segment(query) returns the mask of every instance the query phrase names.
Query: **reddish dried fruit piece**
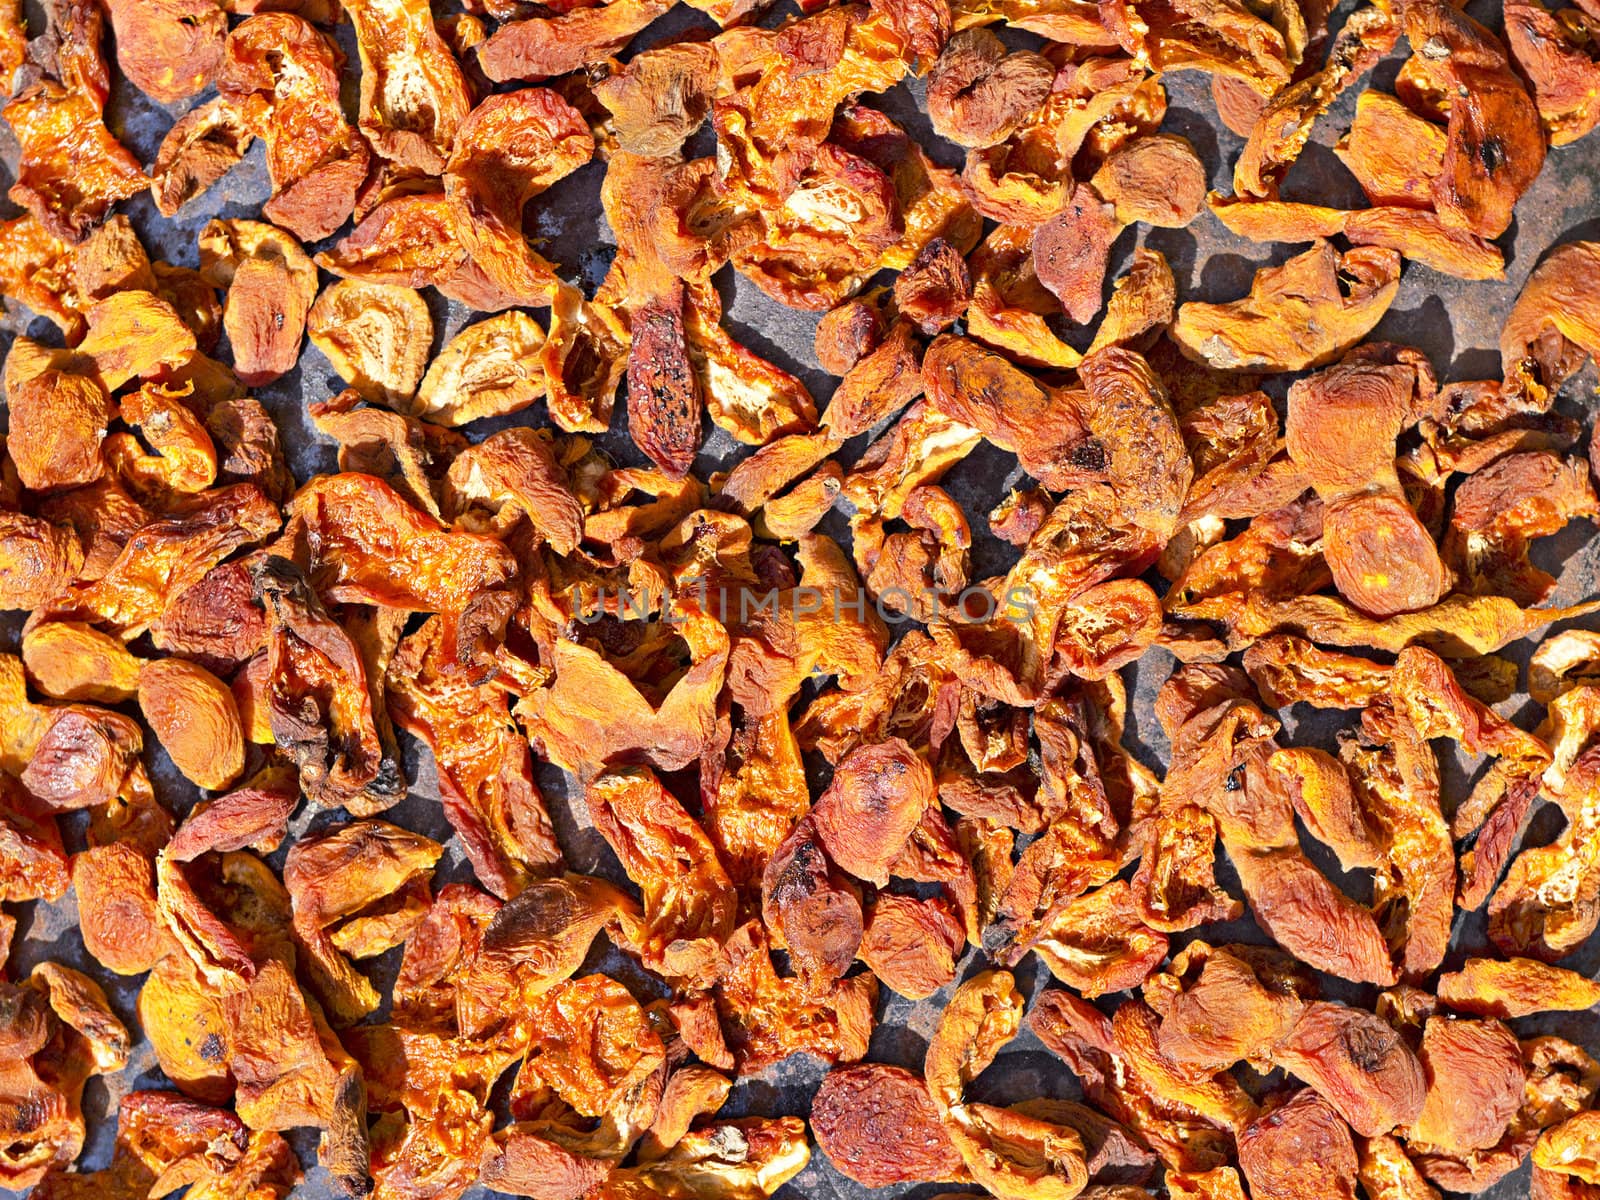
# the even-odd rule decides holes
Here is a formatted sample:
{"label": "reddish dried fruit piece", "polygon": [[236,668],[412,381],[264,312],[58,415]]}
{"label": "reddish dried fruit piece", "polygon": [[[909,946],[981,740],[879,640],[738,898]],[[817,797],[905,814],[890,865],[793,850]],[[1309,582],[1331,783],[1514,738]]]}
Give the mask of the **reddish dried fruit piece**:
{"label": "reddish dried fruit piece", "polygon": [[1180,306],[1170,334],[1188,358],[1212,368],[1229,371],[1296,371],[1330,361],[1354,345],[1377,323],[1392,302],[1398,288],[1399,256],[1394,251],[1359,247],[1341,255],[1324,241],[1280,266],[1258,270],[1248,297],[1228,304],[1190,302]]}
{"label": "reddish dried fruit piece", "polygon": [[820,841],[832,861],[855,877],[880,886],[888,882],[890,871],[936,796],[933,774],[926,761],[902,739],[895,738],[878,744],[856,748],[837,764],[831,785],[815,803],[812,815]]}
{"label": "reddish dried fruit piece", "polygon": [[1307,1194],[1355,1200],[1358,1156],[1349,1129],[1325,1099],[1310,1089],[1304,1089],[1268,1109],[1239,1135],[1239,1159],[1252,1196],[1258,1200],[1293,1200]]}
{"label": "reddish dried fruit piece", "polygon": [[[901,316],[915,324],[925,335],[932,336],[949,327],[963,315],[971,299],[971,278],[966,261],[958,249],[943,238],[934,238],[925,245],[896,279],[893,290],[895,305]],[[819,342],[822,336],[819,323]]]}
{"label": "reddish dried fruit piece", "polygon": [[701,440],[702,396],[699,382],[690,361],[683,320],[683,289],[679,286],[633,312],[627,373],[629,430],[636,445],[671,479],[683,479],[690,470]]}
{"label": "reddish dried fruit piece", "polygon": [[223,96],[193,107],[166,132],[151,170],[151,186],[157,210],[171,218],[240,162],[256,137],[241,106]]}
{"label": "reddish dried fruit piece", "polygon": [[1419,1053],[1429,1083],[1421,1113],[1409,1128],[1409,1139],[1415,1143],[1425,1143],[1448,1154],[1469,1152],[1495,1145],[1520,1105],[1526,1073],[1516,1038],[1501,1022],[1484,1020],[1453,1020],[1434,1016],[1427,1021]]}
{"label": "reddish dried fruit piece", "polygon": [[1102,308],[1102,297],[1111,247],[1122,227],[1113,205],[1087,184],[1078,184],[1058,213],[1038,226],[1033,235],[1032,250],[1039,281],[1059,299],[1068,316],[1078,324],[1087,325]]}
{"label": "reddish dried fruit piece", "polygon": [[845,975],[862,946],[864,918],[860,899],[851,885],[838,878],[819,842],[814,820],[808,815],[795,824],[793,831],[772,852],[761,881],[763,919],[779,947],[786,949],[796,972],[811,990],[825,990]]}
{"label": "reddish dried fruit piece", "polygon": [[883,1187],[899,1183],[962,1179],[965,1174],[963,1159],[945,1131],[922,1078],[906,1069],[877,1062],[836,1069],[825,1076],[812,1101],[810,1124],[819,1146],[841,1173],[866,1187]]}
{"label": "reddish dried fruit piece", "polygon": [[222,58],[228,29],[225,10],[211,0],[117,0],[106,5],[113,29],[118,68],[134,85],[158,103],[166,104],[192,96],[210,84]]}
{"label": "reddish dried fruit piece", "polygon": [[0,799],[5,801],[5,809],[0,814],[0,847],[5,853],[0,873],[0,898],[17,902],[38,899],[56,900],[65,893],[69,884],[68,863],[59,828],[51,812],[36,800],[10,775],[0,773]]}
{"label": "reddish dried fruit piece", "polygon": [[608,75],[594,86],[595,96],[611,114],[619,145],[626,152],[657,157],[669,156],[680,150],[685,140],[701,126],[710,111],[719,56],[709,43],[686,42],[652,47],[634,55],[625,65],[614,66]]}
{"label": "reddish dried fruit piece", "polygon": [[927,998],[955,979],[957,961],[967,939],[950,903],[942,898],[920,899],[883,892],[870,907],[859,956],[887,988],[913,1001]]}
{"label": "reddish dried fruit piece", "polygon": [[492,82],[513,80],[538,81],[564,75],[621,50],[630,40],[669,8],[667,0],[617,0],[594,7],[578,6],[552,17],[538,17],[508,21],[477,48],[478,66]]}
{"label": "reddish dried fruit piece", "polygon": [[959,145],[980,148],[1003,142],[1045,102],[1057,71],[1045,57],[1029,51],[1008,52],[1001,40],[986,29],[975,28],[959,31],[948,40],[929,74],[926,93],[929,117],[935,132]]}
{"label": "reddish dried fruit piece", "polygon": [[1321,1002],[1306,1005],[1286,1037],[1274,1049],[1271,1061],[1312,1086],[1361,1137],[1375,1137],[1399,1126],[1410,1127],[1424,1110],[1426,1084],[1422,1065],[1398,1032],[1376,1015],[1357,1008]]}
{"label": "reddish dried fruit piece", "polygon": [[268,169],[275,193],[262,207],[262,215],[307,243],[330,236],[352,212],[358,191],[367,176],[371,155],[365,139],[345,120],[338,91],[345,57],[333,42],[304,19],[289,12],[267,12],[248,19],[231,31],[217,79],[219,94],[242,110],[248,128],[266,141]]}
{"label": "reddish dried fruit piece", "polygon": [[1510,4],[1505,12],[1505,39],[1521,75],[1529,82],[1542,122],[1552,148],[1572,143],[1590,132],[1600,120],[1600,109],[1595,105],[1596,85],[1600,80],[1600,64],[1593,53],[1594,14],[1573,8],[1548,9],[1535,0]]}

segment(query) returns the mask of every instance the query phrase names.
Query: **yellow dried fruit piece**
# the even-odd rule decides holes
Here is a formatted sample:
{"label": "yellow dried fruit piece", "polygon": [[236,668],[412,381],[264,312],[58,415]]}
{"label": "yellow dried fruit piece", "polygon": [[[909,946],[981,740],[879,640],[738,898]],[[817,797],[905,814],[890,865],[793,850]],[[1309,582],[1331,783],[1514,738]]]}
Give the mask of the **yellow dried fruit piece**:
{"label": "yellow dried fruit piece", "polygon": [[449,426],[458,426],[488,417],[504,415],[526,409],[543,396],[547,387],[545,371],[538,357],[545,344],[544,332],[529,314],[520,310],[509,310],[463,329],[447,344],[427,369],[412,415]]}
{"label": "yellow dried fruit piece", "polygon": [[140,673],[137,692],[141,711],[166,752],[184,776],[202,788],[220,791],[240,776],[244,763],[244,733],[237,705],[228,686],[209,671],[195,663],[173,658],[148,663]]}
{"label": "yellow dried fruit piece", "polygon": [[137,693],[143,660],[130,652],[121,640],[82,622],[49,621],[24,631],[21,652],[28,676],[38,691],[54,699],[115,704],[132,700]]}
{"label": "yellow dried fruit piece", "polygon": [[321,293],[309,314],[307,328],[310,340],[328,359],[340,376],[365,399],[391,404],[408,400],[415,394],[431,348],[433,329],[428,307],[416,289],[344,278],[331,284]]}

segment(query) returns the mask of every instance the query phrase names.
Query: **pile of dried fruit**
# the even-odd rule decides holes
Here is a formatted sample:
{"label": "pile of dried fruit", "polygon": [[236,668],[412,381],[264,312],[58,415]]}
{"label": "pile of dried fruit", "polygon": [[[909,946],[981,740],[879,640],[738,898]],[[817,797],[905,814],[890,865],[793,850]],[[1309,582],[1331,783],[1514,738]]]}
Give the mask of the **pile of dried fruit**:
{"label": "pile of dried fruit", "polygon": [[[75,901],[87,972],[46,961],[0,988],[0,1186],[61,1197],[275,1200],[303,1177],[285,1130],[318,1130],[317,1163],[351,1197],[450,1200],[475,1183],[541,1200],[767,1197],[821,1152],[863,1186],[935,1181],[1012,1200],[1353,1197],[1406,1200],[1485,1188],[1528,1160],[1543,1200],[1600,1197],[1600,1065],[1579,1045],[1506,1022],[1600,1003],[1600,984],[1563,965],[1600,923],[1600,635],[1569,628],[1538,645],[1525,688],[1543,718],[1504,717],[1519,671],[1496,651],[1600,604],[1558,608],[1531,544],[1600,509],[1558,389],[1600,351],[1600,243],[1569,242],[1546,256],[1504,321],[1501,379],[1442,382],[1418,350],[1364,340],[1395,298],[1404,257],[1465,279],[1500,278],[1512,211],[1546,156],[1600,122],[1600,10],[1505,0],[1503,39],[1440,0],[1363,4],[1332,22],[1325,0],[882,0],[764,14],[756,0],[696,0],[699,28],[650,39],[673,0],[480,0],[437,20],[423,0],[46,0],[41,37],[0,3],[0,76],[18,84],[3,112],[20,146],[12,219],[0,224],[0,286],[61,335],[10,344],[0,502],[0,608],[27,612],[18,656],[0,656],[0,901]],[[1108,290],[1114,243],[1128,226],[1184,227],[1205,209],[1249,238],[1310,243],[1229,303],[1182,302],[1166,259],[1145,247]],[[147,191],[168,218],[231,171],[259,137],[273,189],[257,215],[206,224],[195,269],[152,260],[118,203]],[[774,299],[817,314],[816,359],[840,381],[826,405],[727,329],[716,276],[727,266]],[[596,158],[616,257],[591,296],[537,251],[541,192]],[[258,390],[297,367],[307,337],[350,387],[308,413],[338,448],[339,473],[296,481]],[[1365,90],[1337,153],[1371,203],[1347,211],[1279,196],[1319,117],[1394,51],[1393,91]],[[975,574],[973,520],[939,480],[986,441],[1027,475],[986,520],[1016,551],[1003,575]],[[1219,117],[1247,139],[1224,197],[1188,140],[1162,131],[1168,72],[1208,71]],[[444,844],[382,819],[409,791],[397,730],[425,743],[472,882],[435,882]],[[801,1054],[832,1064],[807,1115],[720,1116],[735,1081]],[[161,104],[190,99],[147,174],[106,124],[111,46],[123,77]],[[631,887],[570,870],[534,774],[540,762],[570,773],[569,803],[608,846]],[[996,1105],[976,1080],[1026,1025],[1062,1061],[1057,1096]],[[1171,749],[1161,777],[1131,753],[1123,669],[1150,650],[1178,659],[1155,704]],[[888,992],[943,1002],[920,1073],[865,1058]],[[916,75],[934,133],[966,150],[961,171],[944,168],[872,99]],[[103,1075],[120,1103],[109,1165],[80,1173],[86,1084]],[[1338,754],[1290,741],[1278,710],[1345,710]],[[705,417],[751,451],[726,472],[695,476]],[[434,353],[428,288],[484,314]],[[619,393],[643,468],[600,452]],[[180,805],[151,782],[155,746],[205,797]],[[1010,971],[1033,954],[1057,981],[1030,1008]],[[109,974],[139,977],[136,1033],[105,997]],[[147,1041],[161,1078],[115,1078]],[[1452,934],[1487,907],[1487,938],[1453,947]],[[348,16],[360,62],[350,67],[333,33]],[[598,973],[606,943],[637,966]],[[1520,844],[1544,808],[1549,844]],[[0,913],[0,967],[18,920]]]}

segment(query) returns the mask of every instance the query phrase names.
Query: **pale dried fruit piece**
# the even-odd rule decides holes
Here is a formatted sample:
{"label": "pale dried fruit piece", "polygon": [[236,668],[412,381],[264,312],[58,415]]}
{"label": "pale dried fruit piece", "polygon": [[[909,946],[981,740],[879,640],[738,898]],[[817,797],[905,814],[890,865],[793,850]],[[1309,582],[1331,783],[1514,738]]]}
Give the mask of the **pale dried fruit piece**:
{"label": "pale dried fruit piece", "polygon": [[1499,342],[1503,372],[1508,386],[1518,387],[1519,371],[1536,372],[1537,383],[1552,391],[1600,350],[1600,309],[1595,305],[1591,282],[1600,268],[1600,242],[1580,242],[1559,245],[1539,263],[1505,319]]}
{"label": "pale dried fruit piece", "polygon": [[234,368],[241,382],[251,387],[266,383],[292,369],[298,361],[302,335],[317,289],[317,270],[294,237],[271,225],[250,220],[212,220],[200,234],[201,272],[212,285],[226,290],[224,325],[233,352]]}
{"label": "pale dried fruit piece", "polygon": [[967,980],[957,990],[943,1013],[927,1053],[924,1070],[934,1107],[974,1180],[1002,1200],[1070,1200],[1082,1192],[1088,1179],[1083,1140],[1075,1127],[1028,1113],[1024,1107],[1002,1108],[966,1100],[965,1089],[1021,1030],[1023,1000],[1009,971],[986,971]]}
{"label": "pale dried fruit piece", "polygon": [[122,641],[83,622],[48,621],[25,628],[21,652],[31,683],[45,695],[57,699],[116,704],[135,698],[142,662]]}
{"label": "pale dried fruit piece", "polygon": [[445,166],[458,130],[473,105],[461,67],[438,30],[430,6],[421,2],[380,3],[375,0],[355,0],[342,6],[355,29],[361,72],[359,127],[378,154],[400,165],[427,174],[438,174]]}
{"label": "pale dried fruit piece", "polygon": [[823,1080],[812,1101],[810,1123],[819,1146],[843,1175],[869,1188],[963,1178],[965,1169],[962,1157],[946,1133],[922,1078],[903,1068],[878,1062],[834,1069]]}
{"label": "pale dried fruit piece", "polygon": [[538,357],[545,343],[544,332],[528,313],[515,308],[467,327],[450,340],[428,366],[414,404],[406,410],[422,418],[452,427],[489,417],[506,415],[528,408],[546,393],[546,376]]}
{"label": "pale dried fruit piece", "polygon": [[307,316],[306,329],[311,342],[325,355],[341,377],[365,399],[407,409],[422,377],[433,338],[432,320],[423,298],[413,289],[346,279],[330,284],[317,299]]}
{"label": "pale dried fruit piece", "polygon": [[1330,361],[1355,344],[1373,328],[1394,299],[1399,284],[1399,256],[1395,251],[1358,247],[1341,255],[1328,242],[1322,242],[1280,266],[1258,270],[1248,297],[1225,305],[1190,302],[1180,306],[1171,335],[1187,357],[1221,371],[1295,371]]}
{"label": "pale dried fruit piece", "polygon": [[354,969],[348,957],[368,959],[398,944],[425,917],[429,904],[427,881],[444,848],[439,843],[383,821],[365,820],[342,825],[323,835],[303,837],[289,851],[282,876],[292,904],[295,940],[305,956],[307,977],[336,1027],[354,1023],[378,1007],[380,997],[371,982]]}
{"label": "pale dried fruit piece", "polygon": [[715,88],[718,56],[712,43],[684,42],[653,47],[636,54],[594,86],[594,94],[611,114],[619,146],[626,152],[655,157],[669,156],[680,150],[684,141],[702,124],[709,113]]}
{"label": "pale dried fruit piece", "polygon": [[186,660],[171,658],[146,663],[139,675],[138,696],[141,712],[175,765],[189,779],[207,790],[223,790],[242,774],[244,762],[244,735],[237,707],[228,686],[204,668]]}
{"label": "pale dried fruit piece", "polygon": [[1532,1152],[1533,1160],[1538,1168],[1575,1177],[1587,1184],[1600,1186],[1600,1112],[1590,1110],[1575,1115],[1542,1133]]}

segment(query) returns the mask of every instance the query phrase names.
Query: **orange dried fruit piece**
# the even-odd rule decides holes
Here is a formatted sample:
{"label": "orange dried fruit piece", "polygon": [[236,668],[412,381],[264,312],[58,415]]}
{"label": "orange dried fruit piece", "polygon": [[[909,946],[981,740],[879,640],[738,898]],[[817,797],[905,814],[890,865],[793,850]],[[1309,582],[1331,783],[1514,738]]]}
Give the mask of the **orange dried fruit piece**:
{"label": "orange dried fruit piece", "polygon": [[80,929],[86,949],[100,964],[121,975],[140,975],[177,948],[161,923],[157,907],[152,861],[135,847],[124,842],[92,847],[74,856],[71,865],[72,885],[76,894]]}
{"label": "orange dried fruit piece", "polygon": [[607,772],[587,782],[585,795],[593,821],[644,895],[644,921],[638,947],[643,962],[668,978],[703,984],[714,978],[717,954],[734,929],[737,897],[716,852],[700,826],[682,808],[647,767]]}
{"label": "orange dried fruit piece", "polygon": [[1373,206],[1392,204],[1431,208],[1433,182],[1440,172],[1447,143],[1443,129],[1411,110],[1393,95],[1371,88],[1359,94],[1354,122],[1334,151],[1357,179]]}
{"label": "orange dried fruit piece", "polygon": [[380,726],[374,712],[367,665],[351,636],[330,617],[303,574],[290,560],[269,556],[256,571],[256,594],[268,612],[265,701],[274,740],[299,769],[302,788],[315,805],[345,807],[357,815],[368,815],[394,805],[404,795],[405,783],[386,720]]}
{"label": "orange dried fruit piece", "polygon": [[220,791],[237,779],[244,767],[244,735],[237,707],[229,687],[205,668],[184,659],[169,658],[146,663],[139,673],[138,696],[141,712],[172,761],[186,777],[204,789]]}
{"label": "orange dried fruit piece", "polygon": [[49,368],[8,388],[8,406],[13,427],[5,445],[23,485],[34,491],[45,491],[94,482],[106,470],[100,447],[116,410],[103,384],[89,376]]}
{"label": "orange dried fruit piece", "polygon": [[975,28],[958,31],[945,44],[927,79],[927,108],[934,132],[962,146],[979,148],[1005,141],[1047,99],[1057,71],[1042,55],[1028,51],[1009,52],[1000,39],[986,29]]}
{"label": "orange dried fruit piece", "polygon": [[339,94],[344,56],[333,41],[300,16],[289,12],[267,12],[250,17],[231,31],[216,82],[221,97],[239,106],[250,129],[266,141],[268,170],[275,192],[262,208],[262,215],[304,241],[317,241],[332,234],[350,215],[369,169],[371,153],[363,136],[345,120]]}
{"label": "orange dried fruit piece", "polygon": [[1506,1020],[1549,1011],[1582,1011],[1600,1005],[1600,985],[1575,971],[1530,959],[1515,958],[1505,961],[1483,958],[1468,958],[1459,971],[1441,974],[1437,986],[1439,998],[1444,1004],[1459,1011]]}
{"label": "orange dried fruit piece", "polygon": [[389,713],[395,721],[428,744],[434,756],[445,813],[484,887],[505,899],[521,891],[531,877],[556,871],[563,860],[544,802],[532,776],[533,763],[527,742],[513,722],[503,693],[495,688],[476,684],[474,675],[447,662],[441,652],[442,622],[432,617],[420,630],[402,640],[389,665],[385,683]]}
{"label": "orange dried fruit piece", "polygon": [[1223,305],[1190,302],[1180,306],[1170,334],[1187,357],[1217,370],[1299,370],[1329,361],[1354,345],[1373,328],[1394,299],[1399,283],[1399,255],[1393,251],[1359,247],[1340,255],[1328,242],[1322,242],[1280,266],[1258,270],[1249,297]]}
{"label": "orange dried fruit piece", "polygon": [[966,936],[952,905],[943,897],[922,899],[883,892],[869,908],[860,949],[860,958],[888,989],[911,1000],[927,999],[956,978],[957,963],[966,943]]}
{"label": "orange dried fruit piece", "polygon": [[234,356],[234,367],[241,382],[251,387],[266,383],[293,369],[299,358],[302,335],[317,289],[316,269],[294,237],[270,225],[252,220],[212,220],[200,234],[201,272],[212,285],[227,290],[223,321]]}
{"label": "orange dried fruit piece", "polygon": [[80,700],[115,705],[135,698],[143,661],[127,649],[122,641],[83,622],[47,621],[24,628],[21,653],[30,681],[43,695],[62,700]]}
{"label": "orange dried fruit piece", "polygon": [[414,289],[347,279],[330,284],[315,301],[306,318],[306,331],[312,343],[326,356],[340,376],[367,400],[406,409],[422,378],[433,336],[433,325],[426,303]]}
{"label": "orange dried fruit piece", "polygon": [[530,248],[523,229],[524,209],[531,199],[590,159],[594,152],[594,139],[580,113],[551,89],[531,88],[487,97],[462,121],[445,171],[444,185],[452,229],[473,262],[507,295],[532,306],[547,306],[560,285],[552,266]]}
{"label": "orange dried fruit piece", "polygon": [[1422,1110],[1407,1132],[1410,1141],[1439,1148],[1446,1153],[1459,1153],[1486,1148],[1498,1142],[1521,1102],[1526,1071],[1517,1039],[1503,1023],[1493,1020],[1455,1020],[1434,1016],[1425,1025],[1419,1054],[1427,1076],[1427,1090]]}
{"label": "orange dried fruit piece", "polygon": [[939,1025],[929,1045],[924,1069],[933,1106],[974,1181],[1005,1200],[1042,1197],[1046,1200],[1070,1200],[1083,1190],[1088,1178],[1083,1139],[1074,1127],[1028,1112],[1024,1106],[1001,1108],[965,1099],[966,1088],[1020,1031],[1024,1003],[1009,971],[987,971],[962,983],[941,1015]]}
{"label": "orange dried fruit piece", "polygon": [[284,883],[292,902],[295,939],[307,957],[306,972],[332,1023],[341,1027],[358,1021],[377,1007],[381,998],[369,981],[355,970],[345,956],[370,958],[400,943],[423,918],[429,905],[428,878],[444,848],[430,839],[379,820],[363,820],[342,825],[324,835],[300,838],[291,849],[284,865]]}
{"label": "orange dried fruit piece", "polygon": [[223,7],[212,0],[163,0],[159,3],[119,0],[106,6],[113,29],[118,69],[136,87],[158,103],[167,104],[197,94],[210,84],[222,58],[227,31],[227,17]]}
{"label": "orange dried fruit piece", "polygon": [[414,404],[406,410],[413,415],[453,427],[488,417],[505,415],[523,410],[539,400],[546,390],[546,379],[538,359],[545,342],[544,332],[529,314],[515,308],[471,325],[454,336],[428,365]]}
{"label": "orange dried fruit piece", "polygon": [[1537,1168],[1574,1177],[1589,1185],[1600,1185],[1600,1113],[1590,1110],[1575,1115],[1542,1133],[1532,1152],[1533,1160]]}

